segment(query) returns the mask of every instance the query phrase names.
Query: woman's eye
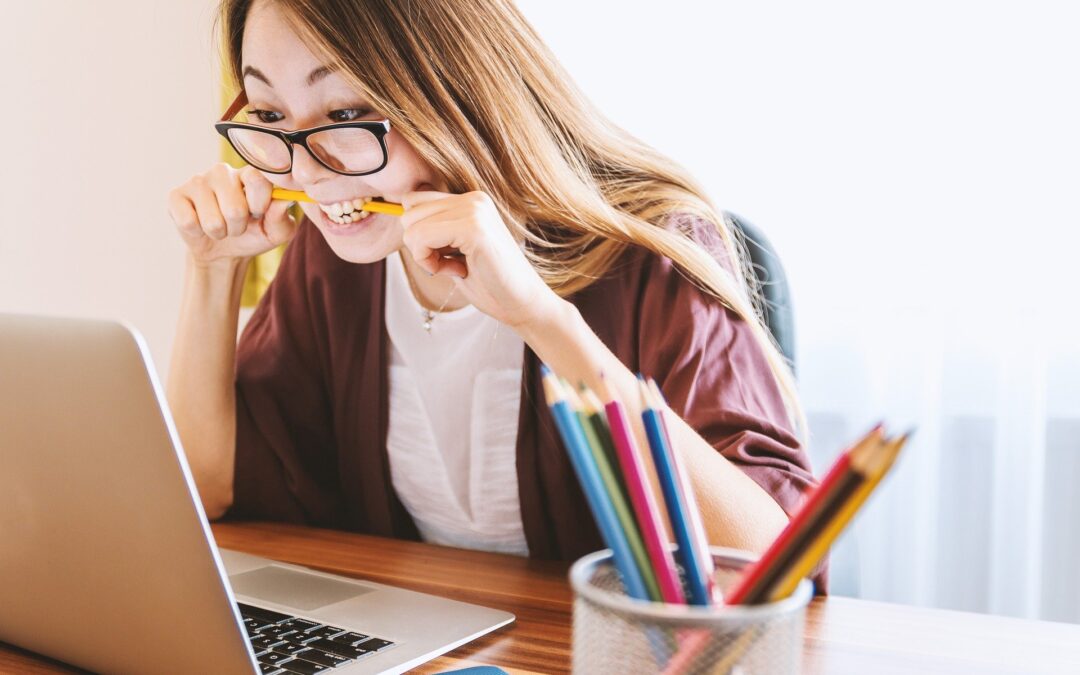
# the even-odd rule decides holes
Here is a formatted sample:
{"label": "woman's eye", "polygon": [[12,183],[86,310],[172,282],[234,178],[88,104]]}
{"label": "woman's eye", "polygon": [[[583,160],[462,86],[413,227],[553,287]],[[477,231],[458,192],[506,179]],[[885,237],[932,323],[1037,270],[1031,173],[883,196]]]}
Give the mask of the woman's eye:
{"label": "woman's eye", "polygon": [[370,109],[362,108],[352,108],[348,109],[344,109],[331,111],[328,116],[333,122],[345,122],[354,121],[371,113]]}
{"label": "woman's eye", "polygon": [[266,124],[273,124],[282,120],[284,116],[281,113],[265,110],[254,109],[247,112],[249,118],[254,117],[259,123]]}

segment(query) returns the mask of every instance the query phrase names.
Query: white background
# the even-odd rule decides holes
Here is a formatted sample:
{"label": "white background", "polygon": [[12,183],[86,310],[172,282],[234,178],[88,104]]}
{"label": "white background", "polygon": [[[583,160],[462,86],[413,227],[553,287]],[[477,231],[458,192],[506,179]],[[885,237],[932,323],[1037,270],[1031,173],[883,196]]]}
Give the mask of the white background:
{"label": "white background", "polygon": [[[719,206],[746,216],[768,234],[787,267],[797,310],[799,378],[814,432],[810,451],[820,471],[844,443],[880,417],[897,429],[915,424],[919,433],[898,471],[833,557],[834,592],[896,601],[1080,621],[1080,586],[1069,571],[1080,565],[1080,500],[1072,488],[1080,474],[1080,340],[1076,303],[1080,167],[1080,10],[1071,2],[614,2],[525,1],[520,6],[584,90],[618,123],[692,169]],[[219,107],[210,32],[213,2],[141,1],[22,3],[2,0],[7,29],[0,50],[5,65],[0,123],[5,135],[0,181],[6,195],[0,228],[0,310],[128,318],[145,332],[161,372],[166,368],[179,296],[183,249],[165,214],[166,190],[215,161],[217,142],[210,126]]]}

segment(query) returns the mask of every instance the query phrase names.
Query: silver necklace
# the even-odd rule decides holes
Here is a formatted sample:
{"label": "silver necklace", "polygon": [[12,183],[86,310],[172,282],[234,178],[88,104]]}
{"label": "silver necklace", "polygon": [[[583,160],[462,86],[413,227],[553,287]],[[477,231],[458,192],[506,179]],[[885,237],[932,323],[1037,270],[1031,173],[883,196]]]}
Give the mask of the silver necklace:
{"label": "silver necklace", "polygon": [[422,326],[429,335],[431,334],[433,322],[437,315],[441,314],[452,298],[457,290],[456,286],[453,287],[443,302],[437,310],[433,311],[426,308],[422,305],[421,296],[408,273],[407,269],[404,264],[404,260],[401,261],[404,269],[406,278],[411,291],[419,304],[422,321]]}

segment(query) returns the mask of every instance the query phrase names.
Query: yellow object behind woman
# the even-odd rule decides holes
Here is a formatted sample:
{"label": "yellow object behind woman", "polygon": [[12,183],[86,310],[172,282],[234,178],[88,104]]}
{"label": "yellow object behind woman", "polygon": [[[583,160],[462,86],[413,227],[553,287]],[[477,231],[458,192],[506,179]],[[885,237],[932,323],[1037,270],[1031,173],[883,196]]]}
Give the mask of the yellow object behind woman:
{"label": "yellow object behind woman", "polygon": [[[287,243],[251,259],[246,272],[241,298],[241,307],[252,308],[256,306],[273,279],[280,265]],[[246,164],[225,141],[221,138],[220,155],[222,160],[236,168],[242,167]],[[223,84],[220,91],[224,106],[236,97],[236,90],[224,83],[228,80],[227,73],[223,73]],[[294,206],[290,214],[295,218],[301,218],[302,214],[298,207]]]}

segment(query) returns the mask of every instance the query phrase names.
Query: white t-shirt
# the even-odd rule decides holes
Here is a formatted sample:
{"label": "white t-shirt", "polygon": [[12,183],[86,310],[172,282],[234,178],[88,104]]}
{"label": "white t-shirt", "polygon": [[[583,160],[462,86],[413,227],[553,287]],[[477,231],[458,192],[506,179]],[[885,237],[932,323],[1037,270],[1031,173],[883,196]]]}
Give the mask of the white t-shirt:
{"label": "white t-shirt", "polygon": [[386,259],[386,325],[390,341],[388,453],[393,487],[415,522],[424,540],[437,544],[526,555],[528,551],[521,518],[516,467],[516,450],[524,345],[518,334],[472,306],[435,315],[430,332],[423,327],[423,309],[411,291],[401,258],[395,252]]}

